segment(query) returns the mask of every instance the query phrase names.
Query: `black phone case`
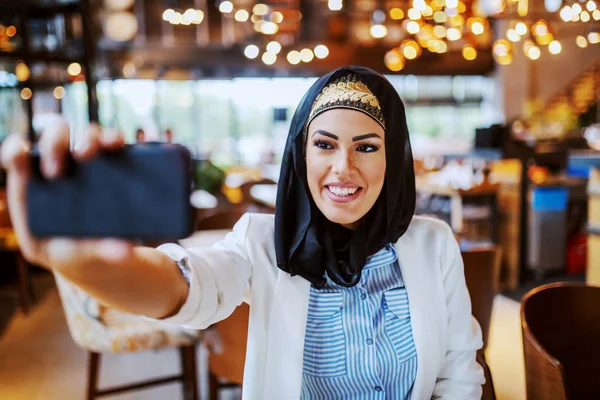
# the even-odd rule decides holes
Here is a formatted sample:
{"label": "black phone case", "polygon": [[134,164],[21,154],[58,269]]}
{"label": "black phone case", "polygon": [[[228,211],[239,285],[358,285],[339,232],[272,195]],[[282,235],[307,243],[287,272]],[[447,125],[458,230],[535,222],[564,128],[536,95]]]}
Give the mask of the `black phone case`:
{"label": "black phone case", "polygon": [[143,144],[125,146],[119,150],[101,153],[90,161],[78,163],[71,159],[67,162],[65,174],[56,180],[47,180],[40,173],[40,160],[38,152],[31,152],[32,174],[27,190],[27,208],[30,231],[36,236],[41,237],[55,236],[87,238],[110,237],[149,240],[168,240],[188,237],[193,231],[194,225],[192,207],[189,200],[191,189],[191,159],[189,151],[185,147],[174,144]]}

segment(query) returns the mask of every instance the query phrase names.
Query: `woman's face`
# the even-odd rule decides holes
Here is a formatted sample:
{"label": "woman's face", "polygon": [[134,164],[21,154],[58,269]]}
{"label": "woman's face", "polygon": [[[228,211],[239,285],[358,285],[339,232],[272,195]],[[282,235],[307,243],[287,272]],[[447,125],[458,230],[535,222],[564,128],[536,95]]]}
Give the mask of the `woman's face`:
{"label": "woman's face", "polygon": [[315,117],[309,125],[306,148],[307,181],[313,200],[326,219],[350,229],[356,229],[359,222],[374,205],[381,192],[384,183],[386,170],[385,131],[373,118],[359,111],[339,108],[326,111]]}

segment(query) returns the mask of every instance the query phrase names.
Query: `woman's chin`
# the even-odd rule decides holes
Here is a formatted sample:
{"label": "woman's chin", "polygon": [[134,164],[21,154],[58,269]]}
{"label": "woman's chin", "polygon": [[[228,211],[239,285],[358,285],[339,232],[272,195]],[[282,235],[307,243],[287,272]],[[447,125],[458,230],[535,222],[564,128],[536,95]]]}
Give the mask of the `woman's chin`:
{"label": "woman's chin", "polygon": [[354,215],[350,215],[347,213],[332,212],[328,213],[323,213],[326,218],[331,222],[339,224],[348,228],[352,229],[351,227],[356,225],[361,218],[360,216]]}

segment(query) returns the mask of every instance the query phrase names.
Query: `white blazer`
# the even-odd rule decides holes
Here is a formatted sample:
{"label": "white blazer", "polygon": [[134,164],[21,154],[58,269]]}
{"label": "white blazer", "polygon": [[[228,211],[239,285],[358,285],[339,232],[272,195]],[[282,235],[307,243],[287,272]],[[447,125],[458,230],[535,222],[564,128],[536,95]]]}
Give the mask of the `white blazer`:
{"label": "white blazer", "polygon": [[[310,288],[310,282],[299,276],[293,276],[277,268],[274,244],[274,215],[245,214],[226,237],[211,248],[184,248],[173,244],[161,245],[158,249],[175,259],[187,257],[192,269],[189,297],[177,314],[161,321],[198,329],[202,329],[229,316],[243,300],[251,305],[243,390],[243,400],[295,400],[300,398],[302,377],[304,343]],[[476,351],[482,347],[481,329],[471,314],[471,304],[464,277],[462,259],[458,246],[449,227],[441,221],[423,217],[414,217],[407,231],[395,245],[403,279],[408,293],[413,334],[417,351],[418,369],[411,399],[442,399],[463,400],[480,399],[484,380],[482,369],[476,362]]]}

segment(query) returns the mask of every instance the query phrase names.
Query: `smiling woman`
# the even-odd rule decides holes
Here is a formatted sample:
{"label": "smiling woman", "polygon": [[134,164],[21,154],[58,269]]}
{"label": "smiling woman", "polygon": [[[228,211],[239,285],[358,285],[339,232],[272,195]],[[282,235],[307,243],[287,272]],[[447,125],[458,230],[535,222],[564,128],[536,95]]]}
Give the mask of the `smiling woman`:
{"label": "smiling woman", "polygon": [[[108,305],[126,311],[160,318],[162,322],[203,329],[228,317],[243,300],[251,305],[243,390],[243,399],[254,400],[359,398],[368,400],[449,398],[465,400],[480,399],[483,374],[474,357],[482,344],[480,326],[473,320],[460,251],[450,228],[442,222],[413,215],[415,206],[415,180],[412,155],[403,102],[384,76],[363,67],[342,67],[317,80],[300,102],[290,127],[279,180],[275,215],[245,214],[228,235],[211,248],[166,244],[152,250],[110,240],[92,244],[64,238],[41,243],[29,234],[24,216],[26,176],[18,160],[26,158],[26,148],[15,136],[3,150],[3,158],[9,167],[9,181],[21,185],[9,192],[11,219],[19,232],[23,253],[65,276]],[[59,126],[41,138],[48,144],[40,149],[57,148],[52,143],[68,143],[68,132]],[[57,155],[43,153],[42,165],[52,167]],[[115,146],[124,140],[120,139],[105,144]],[[100,268],[88,268],[91,260]]]}
{"label": "smiling woman", "polygon": [[325,111],[314,118],[309,124],[306,153],[307,179],[310,192],[315,203],[321,212],[329,221],[337,223],[349,229],[355,229],[362,219],[374,205],[382,190],[386,169],[385,146],[385,132],[379,123],[366,114],[352,109],[337,108]]}

